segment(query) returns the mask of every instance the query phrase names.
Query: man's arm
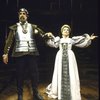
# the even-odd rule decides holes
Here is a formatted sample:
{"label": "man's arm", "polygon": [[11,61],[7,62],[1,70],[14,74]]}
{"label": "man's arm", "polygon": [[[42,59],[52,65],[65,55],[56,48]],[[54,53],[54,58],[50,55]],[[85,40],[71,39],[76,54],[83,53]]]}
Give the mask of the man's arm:
{"label": "man's arm", "polygon": [[8,54],[12,44],[14,36],[13,30],[12,29],[9,33],[8,37],[5,43],[4,52],[4,53],[2,57],[3,57],[3,61],[6,65],[8,62]]}
{"label": "man's arm", "polygon": [[32,24],[32,28],[33,28],[35,34],[38,34],[42,37],[44,37],[45,33],[43,30],[38,27],[37,26],[37,25]]}

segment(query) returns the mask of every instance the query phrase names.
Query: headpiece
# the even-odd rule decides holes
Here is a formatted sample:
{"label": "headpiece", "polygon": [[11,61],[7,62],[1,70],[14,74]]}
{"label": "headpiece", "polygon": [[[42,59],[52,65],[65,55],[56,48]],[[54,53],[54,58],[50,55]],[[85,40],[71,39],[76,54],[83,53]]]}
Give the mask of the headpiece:
{"label": "headpiece", "polygon": [[26,12],[27,16],[29,14],[27,9],[23,8],[22,8],[18,11],[21,12]]}
{"label": "headpiece", "polygon": [[69,25],[65,24],[61,27],[61,33],[65,27],[69,29],[69,32],[71,32],[71,29]]}

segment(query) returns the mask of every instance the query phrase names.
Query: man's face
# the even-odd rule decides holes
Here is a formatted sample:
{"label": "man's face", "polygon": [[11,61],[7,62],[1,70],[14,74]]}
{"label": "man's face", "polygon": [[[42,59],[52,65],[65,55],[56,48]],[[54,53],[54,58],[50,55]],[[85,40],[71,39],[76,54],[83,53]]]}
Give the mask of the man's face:
{"label": "man's face", "polygon": [[22,11],[20,12],[19,13],[19,21],[24,22],[28,21],[27,20],[27,16],[26,12]]}

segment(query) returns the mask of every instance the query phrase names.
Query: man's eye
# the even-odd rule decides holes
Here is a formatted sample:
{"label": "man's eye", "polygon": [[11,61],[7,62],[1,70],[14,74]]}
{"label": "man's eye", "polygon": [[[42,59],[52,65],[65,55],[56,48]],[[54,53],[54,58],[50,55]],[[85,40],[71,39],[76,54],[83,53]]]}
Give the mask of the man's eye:
{"label": "man's eye", "polygon": [[27,13],[21,13],[18,15],[25,15]]}
{"label": "man's eye", "polygon": [[22,14],[25,15],[25,13]]}

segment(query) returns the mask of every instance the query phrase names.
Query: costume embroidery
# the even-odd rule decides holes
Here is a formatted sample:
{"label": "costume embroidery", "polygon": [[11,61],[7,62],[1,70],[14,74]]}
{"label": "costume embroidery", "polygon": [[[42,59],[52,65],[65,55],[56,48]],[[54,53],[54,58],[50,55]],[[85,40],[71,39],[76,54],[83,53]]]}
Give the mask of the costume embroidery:
{"label": "costume embroidery", "polygon": [[68,51],[68,44],[66,43],[62,43],[63,52],[62,59],[62,82],[61,80],[62,85],[61,90],[61,100],[71,100],[71,96],[70,87],[70,82],[69,69],[68,55],[67,51],[68,53],[67,49]]}

